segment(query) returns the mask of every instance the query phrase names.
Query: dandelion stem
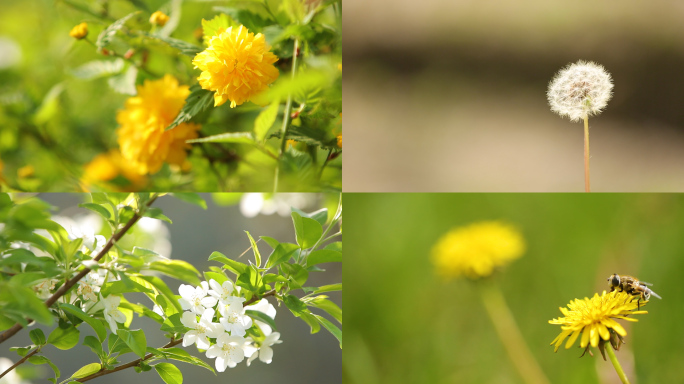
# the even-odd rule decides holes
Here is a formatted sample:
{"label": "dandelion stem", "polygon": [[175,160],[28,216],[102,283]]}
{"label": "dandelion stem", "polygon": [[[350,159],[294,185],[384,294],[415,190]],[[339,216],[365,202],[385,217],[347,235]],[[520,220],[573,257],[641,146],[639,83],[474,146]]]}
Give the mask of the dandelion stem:
{"label": "dandelion stem", "polygon": [[611,362],[613,365],[619,377],[623,384],[630,384],[619,362],[616,357],[613,349],[610,343],[605,343],[606,346],[605,349],[607,352]]}
{"label": "dandelion stem", "polygon": [[585,178],[585,192],[590,192],[590,160],[589,137],[589,133],[588,116],[584,116],[584,156]]}
{"label": "dandelion stem", "polygon": [[[283,124],[281,130],[281,142],[278,160],[276,167],[274,183],[274,193],[278,192],[278,185],[281,161],[286,148],[286,144],[287,140],[286,137],[292,106],[292,94],[288,92],[288,96],[283,117]],[[299,43],[298,39],[295,39],[294,43],[292,61],[291,77],[294,79],[296,73],[297,55],[299,47]]]}
{"label": "dandelion stem", "polygon": [[549,380],[546,377],[528,348],[498,286],[493,283],[487,282],[482,282],[479,286],[479,290],[486,309],[498,335],[505,347],[510,358],[524,380],[530,384],[549,384]]}

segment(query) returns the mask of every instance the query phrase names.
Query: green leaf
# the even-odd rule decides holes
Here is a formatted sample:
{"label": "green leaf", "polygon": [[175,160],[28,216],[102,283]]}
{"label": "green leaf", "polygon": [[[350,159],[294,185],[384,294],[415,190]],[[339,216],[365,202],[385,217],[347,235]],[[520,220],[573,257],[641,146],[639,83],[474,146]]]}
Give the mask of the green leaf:
{"label": "green leaf", "polygon": [[169,194],[178,199],[186,202],[200,207],[206,210],[207,208],[207,204],[205,200],[201,196],[196,193],[187,193],[176,192]]}
{"label": "green leaf", "polygon": [[254,320],[258,320],[271,326],[274,330],[278,330],[275,324],[274,319],[262,312],[253,310],[247,310],[246,309],[245,314],[249,316]]}
{"label": "green leaf", "polygon": [[139,277],[147,281],[153,285],[171,304],[179,312],[183,311],[177,298],[164,282],[159,278],[155,276],[141,276]]}
{"label": "green leaf", "polygon": [[121,340],[127,344],[134,353],[144,359],[146,352],[147,345],[146,338],[142,330],[134,330],[130,331],[122,329],[117,330],[118,335]]}
{"label": "green leaf", "polygon": [[329,331],[332,335],[336,337],[340,344],[340,348],[342,348],[342,331],[331,322],[325,318],[321,316],[317,315],[313,315],[319,323]]}
{"label": "green leaf", "polygon": [[97,213],[102,216],[105,220],[110,220],[111,216],[110,212],[104,207],[98,204],[92,203],[83,203],[78,205],[81,207],[88,209]]}
{"label": "green leaf", "polygon": [[287,307],[294,315],[298,317],[302,314],[308,312],[306,305],[300,299],[293,295],[288,294],[284,297],[283,301]]}
{"label": "green leaf", "polygon": [[71,75],[77,78],[87,80],[119,74],[124,68],[125,61],[121,58],[117,58],[114,60],[97,60],[91,61],[69,71]]}
{"label": "green leaf", "polygon": [[51,120],[60,109],[59,97],[65,88],[64,83],[58,83],[52,87],[43,99],[42,103],[33,117],[33,122],[37,125],[41,125]]}
{"label": "green leaf", "polygon": [[213,37],[233,26],[237,26],[240,25],[225,14],[220,14],[209,20],[202,20],[202,25],[205,44]]}
{"label": "green leaf", "polygon": [[42,345],[46,344],[46,338],[42,330],[40,329],[34,329],[29,332],[29,334],[30,338],[33,343],[38,346],[42,346]]}
{"label": "green leaf", "polygon": [[112,282],[108,282],[103,285],[100,292],[103,297],[106,297],[112,294],[119,294],[124,293],[135,292],[152,293],[153,291],[142,285],[132,280],[129,279],[125,280],[121,280]]}
{"label": "green leaf", "polygon": [[153,262],[149,265],[149,269],[157,271],[180,280],[191,283],[191,284],[196,286],[200,284],[199,273],[195,267],[185,261],[179,260],[170,260],[160,260]]}
{"label": "green leaf", "polygon": [[200,359],[190,355],[189,353],[184,350],[180,348],[168,348],[164,349],[162,348],[158,350],[163,353],[167,359],[181,361],[205,368],[215,373],[214,369],[209,365]]}
{"label": "green leaf", "polygon": [[316,294],[335,291],[341,291],[342,289],[342,283],[337,283],[339,284],[334,284],[322,286],[317,288],[313,289],[312,293]]}
{"label": "green leaf", "polygon": [[275,122],[277,115],[280,102],[280,99],[275,99],[266,109],[262,110],[255,120],[254,127],[254,131],[255,137],[257,141],[261,141],[265,138],[267,133],[271,128]]}
{"label": "green leaf", "polygon": [[312,251],[307,257],[307,266],[311,266],[322,263],[335,262],[342,262],[342,253],[337,251],[326,249]]}
{"label": "green leaf", "polygon": [[84,378],[100,371],[102,367],[100,363],[92,363],[85,366],[84,366],[78,370],[73,374],[72,375],[70,379],[75,379]]}
{"label": "green leaf", "polygon": [[292,212],[291,214],[295,228],[296,239],[301,248],[312,248],[322,235],[323,230],[321,224],[316,221],[316,220],[304,217],[296,212]]}
{"label": "green leaf", "polygon": [[275,248],[271,254],[268,258],[265,268],[269,269],[289,260],[294,252],[299,248],[296,244],[286,243],[279,243]]}
{"label": "green leaf", "polygon": [[187,140],[186,143],[195,143],[208,142],[225,143],[248,144],[256,145],[256,142],[250,132],[230,132],[206,137],[197,139]]}
{"label": "green leaf", "polygon": [[84,339],[83,345],[88,347],[102,360],[106,355],[104,352],[102,345],[103,340],[102,342],[98,340],[99,339],[93,336],[86,336]]}
{"label": "green leaf", "polygon": [[[3,303],[2,311],[4,316],[10,316],[10,314],[19,315],[19,318],[31,318],[42,324],[48,325],[52,325],[53,319],[52,315],[43,302],[36,295],[32,289],[16,284],[15,281],[19,276],[32,274],[25,273],[16,275],[8,282],[4,282],[0,281],[0,302]],[[19,319],[13,318],[16,322]]]}
{"label": "green leaf", "polygon": [[148,217],[165,221],[169,223],[170,224],[172,224],[172,221],[166,216],[162,213],[163,211],[159,208],[147,208],[142,216],[144,217]]}
{"label": "green leaf", "polygon": [[230,270],[237,275],[244,273],[248,269],[247,265],[228,258],[220,252],[214,251],[210,256],[208,260],[212,261],[216,261],[220,262],[224,264],[226,268]]}
{"label": "green leaf", "polygon": [[174,365],[170,363],[160,363],[153,366],[164,382],[168,384],[182,384],[183,380],[182,374],[180,370]]}
{"label": "green leaf", "polygon": [[106,339],[107,333],[106,329],[102,323],[98,320],[90,316],[84,312],[79,308],[75,306],[70,304],[63,303],[58,306],[63,310],[71,314],[82,320],[92,327],[95,331],[100,341],[102,342]]}
{"label": "green leaf", "polygon": [[292,284],[291,289],[297,289],[302,287],[306,282],[308,280],[309,272],[300,265],[298,264],[293,264],[286,263],[280,265],[287,274],[288,274],[290,279],[292,279]]}
{"label": "green leaf", "polygon": [[271,248],[275,249],[280,243],[280,242],[275,239],[271,237],[265,236],[260,236],[260,238],[266,242]]}
{"label": "green leaf", "polygon": [[342,309],[334,303],[326,298],[328,297],[322,295],[305,301],[307,305],[315,307],[323,310],[332,316],[336,320],[342,325]]}
{"label": "green leaf", "polygon": [[137,33],[145,38],[150,39],[164,43],[172,48],[177,49],[181,53],[188,56],[193,57],[203,50],[203,48],[194,44],[181,40],[169,37],[165,37],[160,35],[155,35],[147,32],[141,31]]}
{"label": "green leaf", "polygon": [[44,356],[39,355],[35,355],[33,356],[32,356],[28,359],[29,363],[36,365],[40,365],[45,364],[50,360]]}
{"label": "green leaf", "polygon": [[[29,347],[10,347],[9,350],[11,351],[15,351],[19,356],[23,357],[27,355],[29,351],[30,351],[35,347],[31,346]],[[12,322],[13,324],[15,323],[13,322]]]}
{"label": "green leaf", "polygon": [[161,327],[161,330],[166,332],[177,333],[187,332],[189,328],[184,325],[181,321],[181,313],[177,313],[172,315],[165,319]]}
{"label": "green leaf", "polygon": [[96,41],[97,48],[102,48],[108,45],[119,30],[122,29],[127,21],[140,13],[140,11],[136,11],[127,15],[111,24],[101,32]]}
{"label": "green leaf", "polygon": [[66,350],[73,348],[77,344],[78,344],[80,333],[74,326],[69,326],[67,329],[58,327],[53,330],[48,337],[47,342],[48,343],[53,345],[59,349]]}
{"label": "green leaf", "polygon": [[119,93],[127,95],[136,95],[137,91],[136,86],[137,72],[137,68],[131,64],[128,69],[124,72],[120,74],[110,77],[107,82],[110,87],[113,90]]}
{"label": "green leaf", "polygon": [[226,281],[228,280],[228,277],[223,274],[224,273],[210,272],[208,271],[203,273],[206,281],[214,280],[221,285]]}
{"label": "green leaf", "polygon": [[307,217],[315,220],[323,226],[327,221],[328,213],[328,209],[324,208],[311,213],[307,213],[295,207],[291,207],[291,211],[299,213],[301,217]]}
{"label": "green leaf", "polygon": [[261,266],[261,256],[256,243],[252,236],[251,235],[248,231],[245,231],[250,241],[251,247],[253,251],[255,258],[257,268]]}
{"label": "green leaf", "polygon": [[173,129],[173,128],[182,123],[190,121],[195,116],[213,104],[213,92],[202,89],[198,83],[190,87],[191,92],[179,114],[174,120],[166,129],[167,130]]}

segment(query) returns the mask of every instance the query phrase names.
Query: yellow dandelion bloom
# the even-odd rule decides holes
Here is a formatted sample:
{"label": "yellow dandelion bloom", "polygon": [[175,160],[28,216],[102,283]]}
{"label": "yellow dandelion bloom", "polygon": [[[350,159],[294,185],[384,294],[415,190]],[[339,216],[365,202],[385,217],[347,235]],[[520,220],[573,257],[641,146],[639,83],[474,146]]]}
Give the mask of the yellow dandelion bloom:
{"label": "yellow dandelion bloom", "polygon": [[73,27],[70,32],[69,35],[74,38],[79,40],[84,38],[87,36],[88,32],[88,27],[87,23],[83,22]]}
{"label": "yellow dandelion bloom", "polygon": [[134,188],[142,186],[146,181],[145,176],[139,174],[136,167],[131,164],[131,162],[125,160],[118,149],[113,149],[106,153],[97,155],[92,161],[84,166],[83,174],[81,179],[84,189],[88,189],[90,185],[100,182],[107,182],[112,180],[121,175],[131,182]]}
{"label": "yellow dandelion bloom", "polygon": [[146,80],[143,86],[137,86],[138,95],[130,98],[125,102],[125,108],[117,113],[117,121],[120,125],[117,131],[118,141],[123,158],[131,163],[137,170],[139,174],[151,174],[159,171],[164,162],[181,166],[186,160],[186,150],[192,147],[185,141],[198,137],[199,124],[183,123],[168,131],[164,130],[173,121],[183,106],[186,98],[190,92],[188,86],[179,85],[177,79],[167,74],[161,79],[153,81]]}
{"label": "yellow dandelion bloom", "polygon": [[511,261],[520,257],[525,249],[525,243],[520,233],[512,226],[496,221],[475,223],[464,227],[455,228],[443,236],[432,249],[432,261],[436,268],[438,274],[446,278],[458,277],[462,275],[471,278],[488,277],[497,267],[506,265]]}
{"label": "yellow dandelion bloom", "polygon": [[[607,341],[611,339],[611,331],[622,337],[626,336],[626,330],[614,319],[621,319],[634,322],[639,320],[628,317],[629,315],[644,314],[648,312],[638,310],[638,297],[617,290],[609,293],[603,292],[601,296],[597,293],[591,298],[579,299],[571,301],[566,308],[559,309],[566,316],[548,321],[549,323],[561,325],[562,332],[550,343],[555,345],[556,352],[565,339],[569,338],[564,348],[569,349],[582,333],[580,347],[585,348],[589,345],[593,347],[599,346],[600,339]],[[643,306],[644,302],[639,303]]]}
{"label": "yellow dandelion bloom", "polygon": [[279,77],[279,70],[273,65],[278,59],[270,50],[271,46],[266,43],[264,35],[249,33],[247,29],[242,25],[238,27],[231,27],[215,36],[209,41],[209,47],[195,56],[192,63],[202,71],[198,79],[203,89],[214,91],[215,106],[219,106],[229,100],[231,108],[249,101],[252,96],[267,89],[269,85]]}
{"label": "yellow dandelion bloom", "polygon": [[169,18],[170,17],[160,11],[155,11],[151,16],[149,20],[150,23],[154,25],[163,26],[168,22]]}

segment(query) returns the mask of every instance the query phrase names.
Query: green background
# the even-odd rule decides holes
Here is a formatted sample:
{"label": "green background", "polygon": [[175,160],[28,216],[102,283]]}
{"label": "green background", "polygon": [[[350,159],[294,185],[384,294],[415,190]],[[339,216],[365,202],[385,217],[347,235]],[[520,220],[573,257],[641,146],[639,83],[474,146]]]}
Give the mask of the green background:
{"label": "green background", "polygon": [[602,360],[598,351],[582,359],[578,341],[571,350],[560,349],[557,354],[549,344],[561,331],[560,326],[548,324],[548,320],[562,315],[558,309],[573,299],[587,297],[608,288],[606,278],[613,273],[632,274],[650,283],[663,300],[653,299],[645,308],[649,313],[638,317],[640,322],[626,325],[627,342],[617,354],[629,378],[638,383],[666,383],[683,382],[684,339],[681,273],[683,269],[684,195],[659,194],[345,194],[346,217],[345,304],[345,349],[342,354],[344,383],[523,383],[496,334],[473,282],[461,279],[446,283],[436,278],[429,258],[432,246],[449,229],[482,220],[501,220],[519,227],[527,243],[527,250],[522,257],[494,276],[531,351],[551,383],[574,383],[617,382],[617,377],[610,363]]}

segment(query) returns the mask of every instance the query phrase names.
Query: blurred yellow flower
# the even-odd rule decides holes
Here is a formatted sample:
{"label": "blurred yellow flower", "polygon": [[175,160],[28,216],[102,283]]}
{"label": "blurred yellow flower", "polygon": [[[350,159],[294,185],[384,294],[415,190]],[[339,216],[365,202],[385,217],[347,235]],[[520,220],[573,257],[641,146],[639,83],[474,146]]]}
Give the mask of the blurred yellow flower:
{"label": "blurred yellow flower", "polygon": [[489,276],[496,267],[503,266],[522,255],[525,249],[525,243],[520,233],[512,226],[496,221],[475,223],[464,227],[456,228],[445,234],[432,249],[432,261],[436,268],[437,274],[447,278],[458,277],[462,275],[472,279]]}
{"label": "blurred yellow flower", "polygon": [[18,178],[27,178],[33,176],[35,172],[35,170],[34,166],[29,164],[20,168],[17,170],[17,174]]}
{"label": "blurred yellow flower", "polygon": [[84,38],[87,36],[88,32],[88,27],[87,23],[83,22],[73,27],[70,32],[69,35],[74,38],[79,40]]}
{"label": "blurred yellow flower", "polygon": [[297,143],[297,141],[292,139],[288,139],[286,142],[286,147],[289,148],[294,148]]}
{"label": "blurred yellow flower", "polygon": [[342,148],[342,134],[338,134],[337,137],[337,145],[341,150]]}
{"label": "blurred yellow flower", "polygon": [[117,113],[117,121],[121,126],[117,129],[118,141],[123,158],[134,166],[139,174],[151,174],[159,171],[164,162],[171,164],[182,166],[186,158],[186,150],[192,147],[184,141],[198,137],[199,124],[183,123],[170,130],[165,132],[166,127],[171,124],[182,108],[190,92],[188,86],[179,85],[177,79],[167,74],[161,79],[152,81],[146,80],[143,85],[137,87],[138,95],[130,98],[125,103],[125,108]]}
{"label": "blurred yellow flower", "polygon": [[168,21],[170,17],[160,11],[155,11],[151,16],[149,20],[150,23],[154,25],[164,26]]}
{"label": "blurred yellow flower", "polygon": [[120,175],[126,178],[133,185],[130,189],[134,190],[143,185],[146,181],[146,177],[138,173],[136,168],[130,162],[125,160],[118,149],[113,149],[106,153],[97,155],[91,162],[85,165],[81,180],[84,189],[88,190],[90,185],[100,182],[108,182]]}
{"label": "blurred yellow flower", "polygon": [[210,39],[208,48],[196,55],[192,63],[202,71],[198,79],[203,89],[214,91],[215,106],[219,106],[229,100],[231,108],[249,101],[252,96],[267,89],[269,85],[279,77],[279,70],[273,65],[278,59],[270,50],[271,46],[266,43],[264,35],[249,33],[247,29],[242,25],[238,27],[231,27]]}
{"label": "blurred yellow flower", "polygon": [[[600,297],[597,292],[592,298],[578,299],[571,301],[566,308],[559,309],[566,316],[552,320],[548,323],[561,325],[562,332],[550,343],[555,345],[556,352],[565,339],[570,336],[564,348],[569,349],[582,333],[580,347],[585,348],[589,345],[593,347],[599,346],[599,338],[605,341],[611,340],[611,330],[621,337],[626,336],[626,331],[615,319],[621,319],[634,322],[638,320],[626,316],[637,314],[644,314],[649,312],[638,310],[638,296],[633,296],[625,292],[615,291],[609,293],[603,292]],[[642,306],[646,303],[641,302]]]}

